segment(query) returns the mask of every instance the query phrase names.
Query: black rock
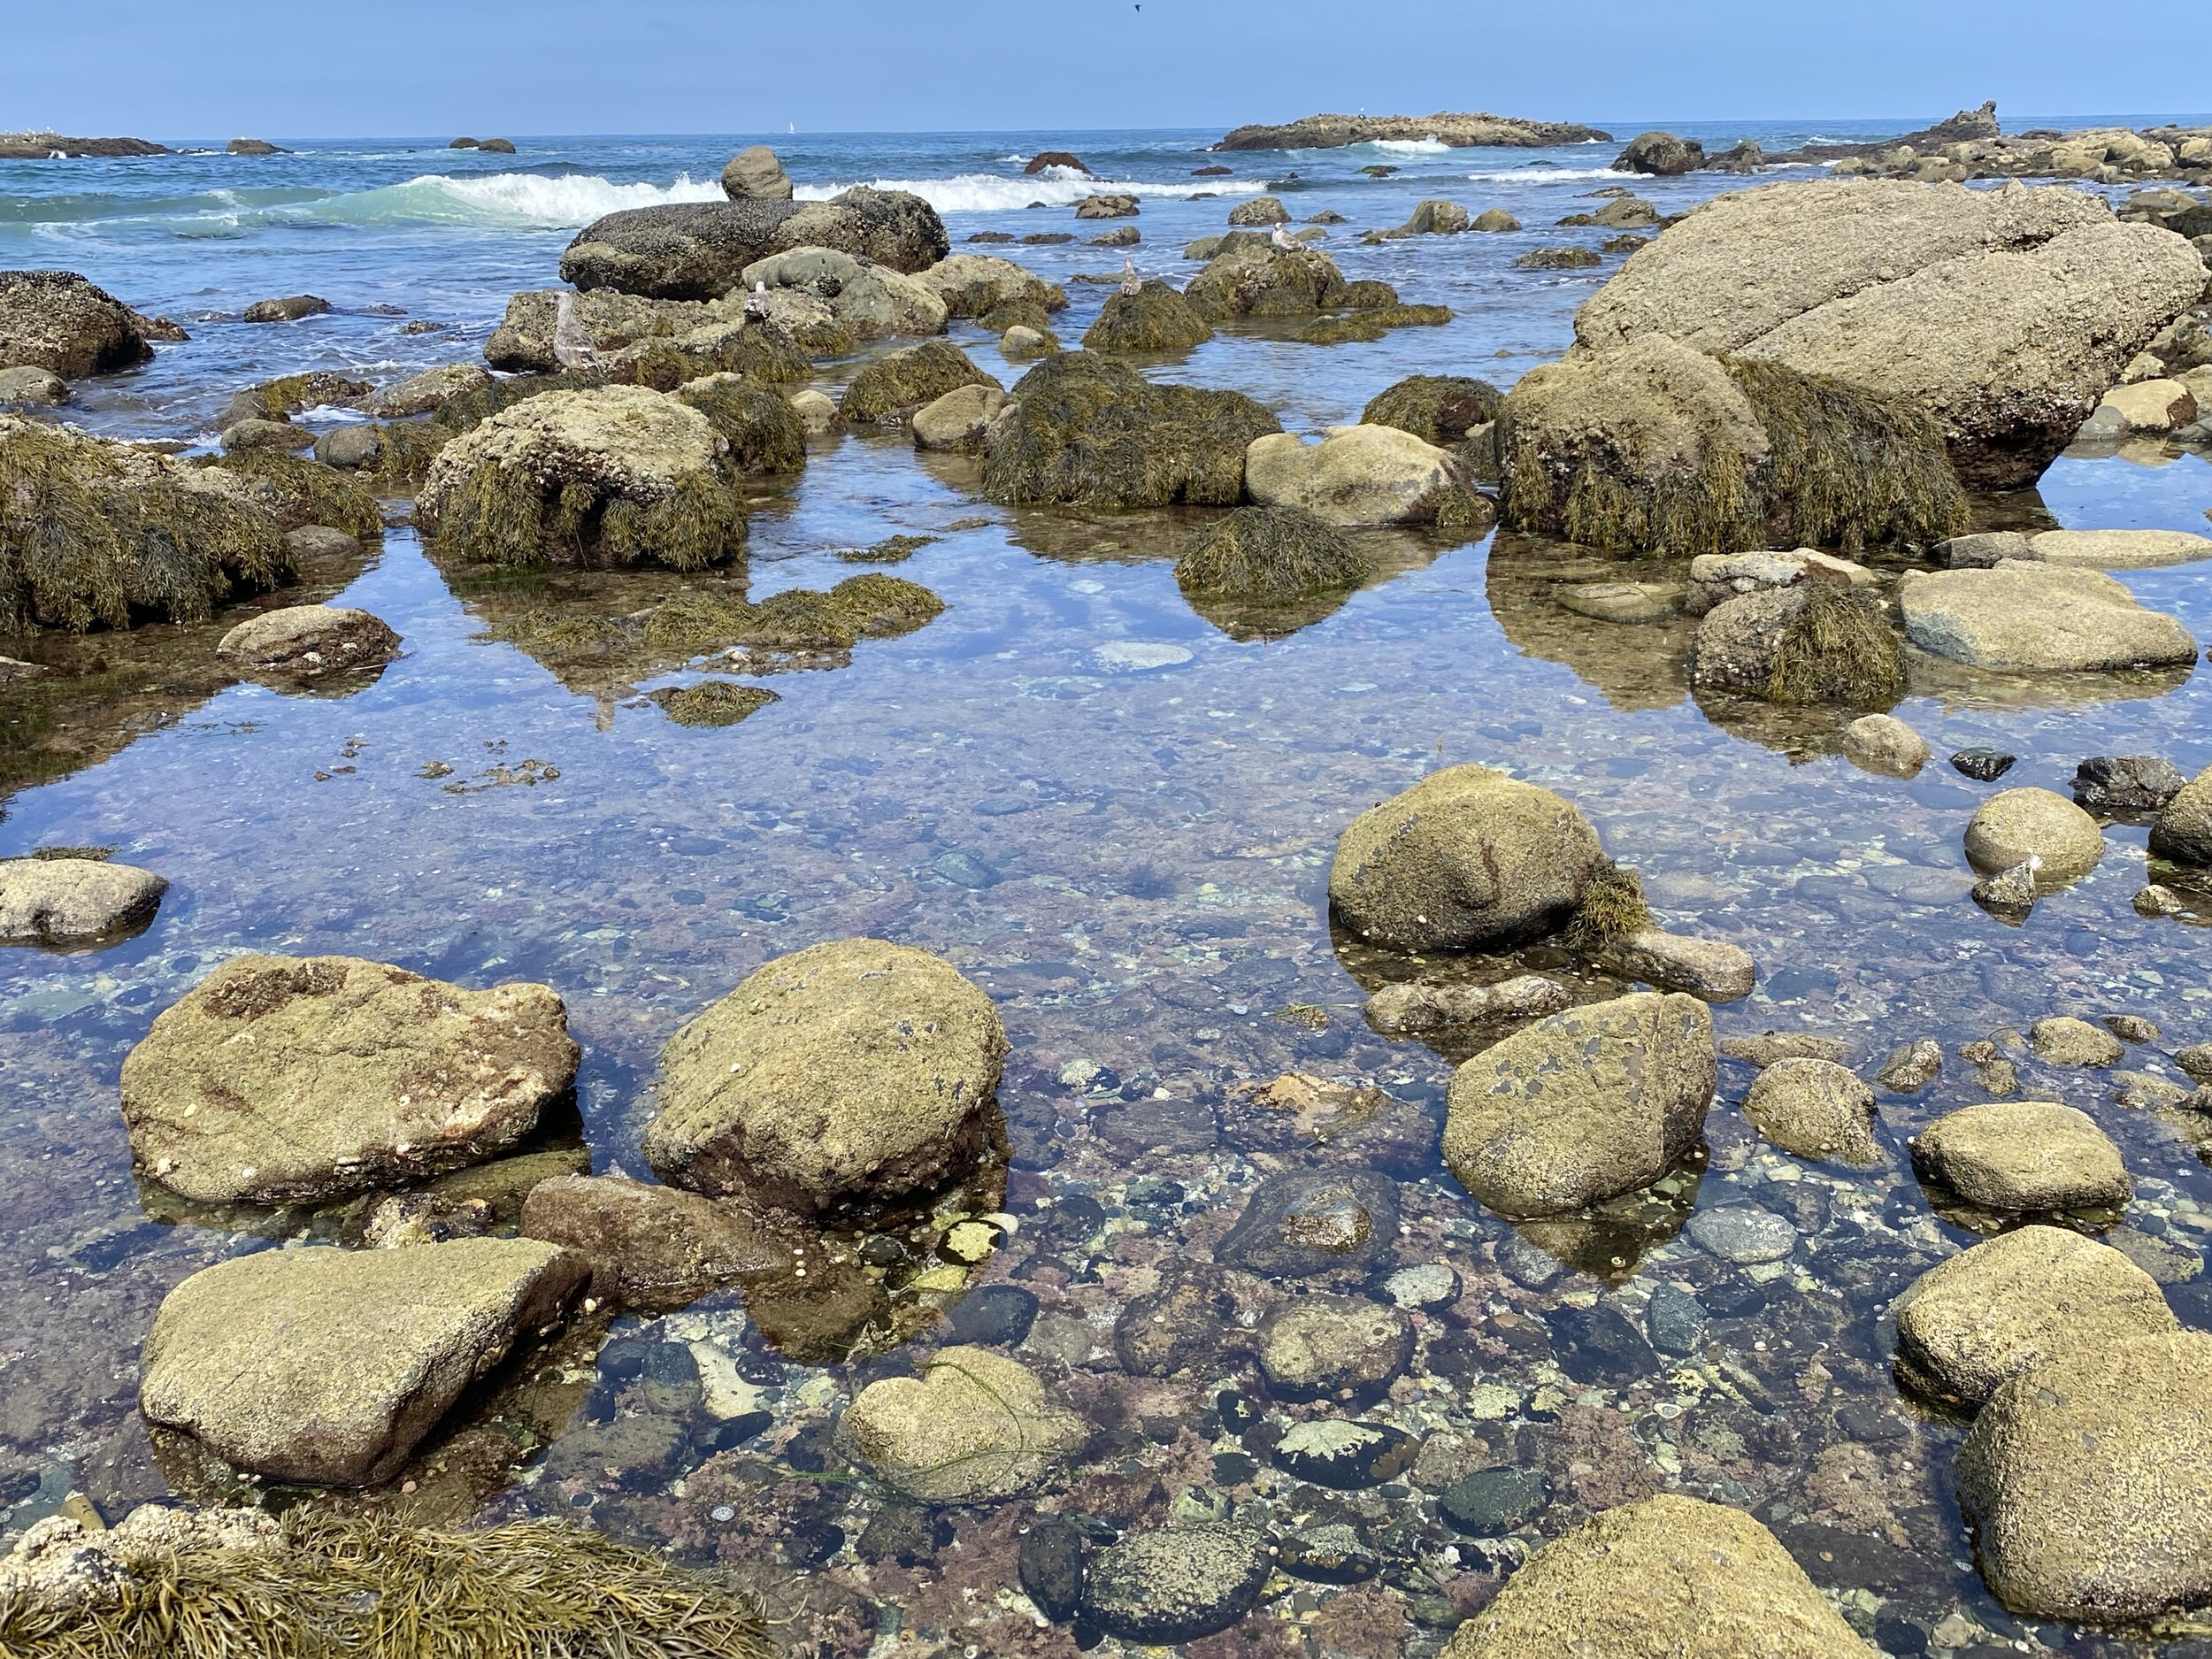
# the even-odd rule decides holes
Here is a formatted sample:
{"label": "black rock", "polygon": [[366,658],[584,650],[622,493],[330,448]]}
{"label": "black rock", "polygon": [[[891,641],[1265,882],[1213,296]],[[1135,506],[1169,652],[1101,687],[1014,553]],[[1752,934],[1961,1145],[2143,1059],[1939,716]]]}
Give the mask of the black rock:
{"label": "black rock", "polygon": [[2016,757],[2001,750],[1985,747],[1973,747],[1956,752],[1950,758],[1950,764],[1960,773],[1977,781],[1992,782],[2002,776],[2014,765]]}
{"label": "black rock", "polygon": [[1215,1407],[1225,1432],[1240,1435],[1259,1420],[1259,1410],[1248,1397],[1235,1389],[1225,1389],[1215,1396]]}
{"label": "black rock", "polygon": [[1206,1525],[1139,1533],[1101,1553],[1091,1563],[1082,1611],[1102,1632],[1126,1641],[1168,1646],[1193,1640],[1234,1625],[1253,1607],[1271,1571],[1274,1557],[1264,1534],[1227,1525]]}
{"label": "black rock", "polygon": [[1067,1520],[1056,1516],[1039,1516],[1023,1539],[1018,1552],[1018,1575],[1023,1590],[1048,1618],[1064,1623],[1074,1617],[1080,1606],[1086,1584],[1085,1548],[1081,1535]]}
{"label": "black rock", "polygon": [[1401,1231],[1395,1182],[1372,1169],[1336,1171],[1291,1171],[1270,1177],[1256,1189],[1234,1226],[1215,1248],[1217,1262],[1273,1278],[1302,1278],[1338,1270],[1364,1268],[1386,1255]]}
{"label": "black rock", "polygon": [[1224,1333],[1234,1322],[1235,1300],[1221,1271],[1203,1263],[1188,1263],[1152,1293],[1132,1299],[1125,1307],[1114,1331],[1114,1348],[1124,1367],[1133,1375],[1164,1377],[1214,1365],[1222,1352]]}
{"label": "black rock", "polygon": [[717,1452],[732,1450],[746,1443],[773,1425],[775,1417],[767,1410],[753,1410],[722,1421],[710,1438],[710,1448]]}
{"label": "black rock", "polygon": [[1082,1193],[1064,1197],[1039,1211],[1038,1225],[1053,1241],[1064,1245],[1080,1243],[1094,1236],[1106,1222],[1106,1211],[1096,1200]]}
{"label": "black rock", "polygon": [[1458,1532],[1475,1537],[1497,1537],[1517,1531],[1534,1518],[1550,1502],[1551,1485],[1541,1471],[1532,1468],[1494,1468],[1477,1471],[1455,1483],[1441,1495],[1439,1504],[1445,1519]]}
{"label": "black rock", "polygon": [[1646,1331],[1652,1347],[1663,1353],[1685,1356],[1695,1353],[1703,1341],[1707,1323],[1707,1313],[1696,1296],[1663,1281],[1655,1287],[1646,1309]]}
{"label": "black rock", "polygon": [[1661,1365],[1648,1341],[1617,1307],[1607,1302],[1586,1310],[1569,1306],[1555,1310],[1548,1318],[1559,1365],[1571,1379],[1582,1383],[1617,1382],[1655,1373]]}
{"label": "black rock", "polygon": [[627,1382],[636,1378],[643,1369],[649,1344],[632,1336],[611,1340],[600,1352],[598,1363],[602,1375],[617,1383]]}
{"label": "black rock", "polygon": [[1038,1310],[1037,1298],[1030,1292],[1011,1285],[990,1285],[971,1293],[950,1310],[949,1320],[953,1332],[961,1342],[987,1346],[1015,1346],[1026,1337]]}
{"label": "black rock", "polygon": [[937,1552],[953,1540],[952,1525],[916,1503],[889,1502],[872,1517],[855,1542],[856,1552],[865,1563],[877,1563],[888,1560],[910,1567],[933,1559]]}
{"label": "black rock", "polygon": [[1312,1581],[1337,1585],[1356,1584],[1375,1578],[1382,1567],[1379,1555],[1363,1541],[1353,1526],[1340,1522],[1311,1525],[1286,1536],[1279,1546],[1277,1563],[1286,1573]]}
{"label": "black rock", "polygon": [[1290,1425],[1267,1450],[1276,1466],[1298,1478],[1336,1490],[1358,1490],[1378,1486],[1405,1473],[1418,1454],[1419,1441],[1387,1425],[1325,1418]]}
{"label": "black rock", "polygon": [[2161,812],[2188,781],[2186,776],[2164,759],[2154,756],[2095,757],[2081,762],[2072,781],[2072,795],[2077,803],[2093,813],[2122,814]]}

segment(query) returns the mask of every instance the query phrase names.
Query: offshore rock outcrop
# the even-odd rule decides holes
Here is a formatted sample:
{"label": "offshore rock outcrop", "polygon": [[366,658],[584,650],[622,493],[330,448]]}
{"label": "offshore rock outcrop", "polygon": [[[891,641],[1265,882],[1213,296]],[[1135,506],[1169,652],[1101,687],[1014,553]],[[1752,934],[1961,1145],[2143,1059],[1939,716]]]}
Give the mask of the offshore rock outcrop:
{"label": "offshore rock outcrop", "polygon": [[1609,142],[1611,135],[1602,130],[1573,123],[1543,122],[1489,113],[1439,113],[1426,117],[1321,114],[1282,125],[1251,124],[1235,128],[1212,148],[1217,150],[1287,149],[1332,149],[1380,141],[1417,141],[1432,138],[1454,148],[1486,147],[1546,148],[1577,143]]}

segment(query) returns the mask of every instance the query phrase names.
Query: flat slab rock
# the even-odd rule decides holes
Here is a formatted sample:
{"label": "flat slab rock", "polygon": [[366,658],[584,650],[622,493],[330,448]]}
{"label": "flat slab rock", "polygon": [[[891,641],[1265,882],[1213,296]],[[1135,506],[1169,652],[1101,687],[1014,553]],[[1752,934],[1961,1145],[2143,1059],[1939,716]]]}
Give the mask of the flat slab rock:
{"label": "flat slab rock", "polygon": [[166,1187],[202,1202],[304,1202],[421,1179],[484,1160],[520,1141],[572,1083],[580,1053],[567,1033],[564,1002],[549,987],[521,982],[475,992],[360,958],[244,955],[226,962],[160,1016],[122,1066],[122,1110],[138,1169]]}
{"label": "flat slab rock", "polygon": [[2140,605],[2124,584],[2100,572],[2035,562],[2004,560],[1991,568],[1906,573],[1896,588],[1900,614],[1912,643],[1938,656],[1977,667],[2016,671],[2086,672],[2191,664],[2198,653],[2196,639],[2178,619]]}
{"label": "flat slab rock", "polygon": [[189,1436],[233,1468],[286,1481],[338,1486],[370,1485],[392,1475],[462,1394],[523,1341],[559,1319],[589,1278],[587,1263],[552,1246],[530,1240],[477,1239],[368,1252],[316,1247],[266,1250],[217,1263],[179,1284],[158,1310],[144,1350],[141,1403],[148,1422]]}
{"label": "flat slab rock", "polygon": [[92,943],[126,934],[152,917],[169,885],[164,878],[141,868],[88,858],[25,858],[0,860],[0,943],[58,946]]}

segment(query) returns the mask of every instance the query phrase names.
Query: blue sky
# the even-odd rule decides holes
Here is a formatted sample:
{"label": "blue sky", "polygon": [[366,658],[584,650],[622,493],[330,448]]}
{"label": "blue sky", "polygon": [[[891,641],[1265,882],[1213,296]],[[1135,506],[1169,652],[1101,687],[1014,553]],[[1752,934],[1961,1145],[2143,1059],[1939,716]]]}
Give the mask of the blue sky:
{"label": "blue sky", "polygon": [[214,10],[126,0],[81,7],[6,0],[0,68],[0,127],[169,137],[780,131],[790,122],[808,130],[1068,130],[1129,126],[1218,127],[1330,110],[1416,112],[1450,109],[1596,120],[1940,115],[1993,96],[2002,111],[2024,115],[2186,110],[2212,102],[2202,52],[2208,0],[2134,0],[2123,19],[2054,0],[1578,0],[1482,4],[1458,0],[965,0],[954,6],[864,0],[674,4],[663,0],[383,1],[371,6],[243,0]]}

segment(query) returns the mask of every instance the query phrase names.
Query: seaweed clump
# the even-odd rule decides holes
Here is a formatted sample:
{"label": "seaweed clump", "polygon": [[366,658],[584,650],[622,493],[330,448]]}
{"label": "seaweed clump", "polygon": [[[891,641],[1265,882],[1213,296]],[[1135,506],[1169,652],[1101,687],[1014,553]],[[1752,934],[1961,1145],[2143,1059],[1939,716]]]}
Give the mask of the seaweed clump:
{"label": "seaweed clump", "polygon": [[596,370],[510,375],[448,401],[425,419],[389,422],[378,427],[380,440],[378,480],[386,487],[411,493],[422,483],[431,464],[449,442],[514,405],[549,392],[591,389],[607,384],[606,377]]}
{"label": "seaweed clump", "polygon": [[1186,350],[1213,338],[1214,330],[1178,290],[1164,281],[1155,280],[1143,283],[1136,293],[1118,292],[1110,296],[1101,314],[1082,337],[1082,348],[1091,350],[1159,353]]}
{"label": "seaweed clump", "polygon": [[840,404],[840,413],[849,425],[894,423],[949,392],[972,384],[1001,390],[998,382],[972,362],[959,348],[946,341],[931,340],[869,360],[848,386]]}
{"label": "seaweed clump", "polygon": [[1777,638],[1763,695],[1767,701],[1786,704],[1841,703],[1848,706],[1889,708],[1906,691],[1908,671],[1902,646],[1875,601],[1823,581],[1801,582],[1804,600]]}
{"label": "seaweed clump", "polygon": [[743,549],[746,538],[745,506],[726,459],[726,444],[707,418],[682,403],[639,387],[607,387],[590,391],[546,394],[495,416],[449,444],[433,463],[417,500],[418,519],[439,549],[472,565],[531,566],[563,562],[586,566],[655,562],[680,572],[703,569]]}
{"label": "seaweed clump", "polygon": [[729,443],[731,463],[743,472],[779,474],[799,473],[806,461],[806,431],[803,421],[786,396],[730,373],[716,373],[686,384],[676,392],[679,400],[703,413]]}
{"label": "seaweed clump", "polygon": [[1258,602],[1289,601],[1318,592],[1356,587],[1373,575],[1373,563],[1340,529],[1308,511],[1294,507],[1247,506],[1240,508],[1195,536],[1174,566],[1178,582],[1187,597],[1231,598]]}
{"label": "seaweed clump", "polygon": [[380,535],[383,526],[375,495],[357,479],[312,458],[271,449],[248,449],[198,458],[194,465],[242,481],[242,492],[271,513],[285,532],[311,525],[334,527],[360,539]]}
{"label": "seaweed clump", "polygon": [[1354,310],[1344,315],[1317,319],[1300,329],[1294,338],[1302,343],[1321,345],[1371,342],[1382,339],[1395,327],[1442,326],[1451,321],[1451,310],[1439,304],[1399,304]]}
{"label": "seaweed clump", "polygon": [[667,393],[695,379],[722,373],[739,374],[757,384],[798,384],[811,378],[814,367],[807,356],[781,329],[742,323],[714,323],[671,337],[649,337],[622,349],[606,361],[604,375],[611,383],[635,384]]}
{"label": "seaweed clump", "polygon": [[262,506],[238,498],[194,470],[157,456],[27,421],[0,417],[0,629],[127,627],[140,619],[202,622],[234,595],[276,587],[293,574],[277,521]]}
{"label": "seaweed clump", "polygon": [[1281,430],[1274,415],[1255,401],[1235,392],[1153,384],[1129,366],[1087,351],[1059,354],[1032,369],[1014,388],[1015,408],[994,426],[987,442],[980,489],[987,499],[1004,504],[1057,503],[1112,508],[1181,504],[1233,506],[1244,495],[1245,451],[1256,438]]}
{"label": "seaweed clump", "polygon": [[[292,1509],[273,1536],[262,1526],[172,1526],[134,1544],[100,1533],[44,1540],[48,1555],[62,1550],[86,1569],[74,1581],[45,1586],[0,1580],[0,1650],[65,1659],[774,1659],[759,1612],[716,1583],[585,1528],[556,1522],[525,1522],[473,1532],[404,1526],[373,1518],[346,1518]],[[118,1532],[127,1540],[136,1514]]]}
{"label": "seaweed clump", "polygon": [[1362,423],[1390,426],[1413,434],[1430,444],[1449,448],[1463,442],[1471,431],[1494,419],[1503,396],[1497,388],[1481,380],[1461,376],[1418,375],[1401,380],[1377,396],[1365,406],[1361,417]]}
{"label": "seaweed clump", "polygon": [[1655,926],[1655,919],[1643,895],[1640,875],[1632,868],[1609,860],[1588,878],[1574,912],[1560,934],[1562,943],[1586,957],[1595,957],[1615,942]]}
{"label": "seaweed clump", "polygon": [[1834,380],[1766,364],[1710,357],[1662,336],[1649,336],[1617,351],[1578,356],[1531,373],[1499,406],[1497,449],[1504,473],[1504,518],[1513,527],[1559,535],[1590,547],[1696,555],[1774,544],[1835,546],[1854,553],[1870,544],[1932,545],[1963,531],[1969,517],[1965,499],[1935,423],[1901,401]]}
{"label": "seaweed clump", "polygon": [[689,727],[718,728],[736,725],[763,708],[780,700],[776,694],[763,687],[742,685],[726,680],[708,680],[686,687],[664,689],[653,694],[653,700],[675,724]]}

